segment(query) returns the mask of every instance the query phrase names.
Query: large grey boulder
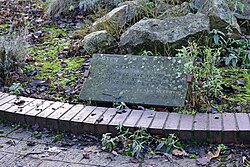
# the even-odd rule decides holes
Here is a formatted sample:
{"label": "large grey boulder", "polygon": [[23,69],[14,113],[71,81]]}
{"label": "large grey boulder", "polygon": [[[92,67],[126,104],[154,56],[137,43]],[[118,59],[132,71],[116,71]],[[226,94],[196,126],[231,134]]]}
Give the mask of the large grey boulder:
{"label": "large grey boulder", "polygon": [[107,14],[104,16],[100,18],[95,22],[93,24],[94,28],[98,30],[102,30],[105,29],[109,31],[109,32],[113,34],[120,30],[122,28],[128,23],[132,21],[136,16],[138,12],[137,10],[137,6],[135,1],[129,1],[125,3],[123,3],[116,8],[115,8]]}
{"label": "large grey boulder", "polygon": [[107,51],[111,50],[117,47],[118,44],[117,43],[115,38],[108,33],[107,32],[106,30],[101,30],[103,31],[99,31],[91,33],[84,37],[83,42],[83,46],[85,50],[91,54],[96,53],[103,53]]}
{"label": "large grey boulder", "polygon": [[[250,1],[248,0],[237,0],[237,3],[236,3],[231,0],[227,0],[225,3],[228,5],[231,11],[237,18],[245,20],[250,20]],[[192,0],[191,6],[195,9],[198,10],[208,1],[206,0]],[[240,6],[242,6],[243,4],[243,11],[240,10]]]}
{"label": "large grey boulder", "polygon": [[211,29],[214,29],[225,30],[226,27],[231,26],[232,29],[237,31],[240,32],[240,26],[238,25],[236,17],[235,17],[233,12],[231,11],[227,2],[227,0],[208,0],[199,8],[198,12],[201,13],[205,14],[209,16],[210,20]]}
{"label": "large grey boulder", "polygon": [[184,45],[187,45],[187,40],[193,37],[196,37],[200,35],[209,31],[209,18],[203,14],[200,13],[196,14],[189,14],[182,17],[170,18],[162,20],[158,19],[144,19],[135,24],[122,34],[119,44],[120,47],[127,50],[129,52],[139,52],[143,50],[150,50],[159,52],[163,53],[170,48],[174,49],[179,48]]}

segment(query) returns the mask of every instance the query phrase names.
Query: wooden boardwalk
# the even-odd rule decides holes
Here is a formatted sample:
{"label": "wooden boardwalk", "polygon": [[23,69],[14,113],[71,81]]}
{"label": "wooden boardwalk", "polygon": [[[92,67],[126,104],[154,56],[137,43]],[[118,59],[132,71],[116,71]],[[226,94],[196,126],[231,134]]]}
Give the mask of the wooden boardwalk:
{"label": "wooden boardwalk", "polygon": [[[109,132],[115,134],[116,132],[115,126],[122,125],[133,130],[140,127],[147,128],[150,133],[155,134],[163,134],[174,133],[178,135],[181,140],[187,140],[206,141],[208,140],[212,143],[250,143],[250,117],[249,113],[223,113],[213,114],[201,113],[194,115],[187,115],[175,113],[163,112],[158,112],[150,110],[132,110],[128,109],[123,111],[113,108],[98,107],[92,106],[87,106],[79,104],[74,105],[72,104],[25,97],[19,97],[19,99],[15,96],[0,92],[0,119],[7,120],[16,123],[32,125],[37,124],[41,127],[56,130],[69,130],[75,133],[91,132],[98,135]],[[18,100],[23,102],[21,104],[17,104]]]}

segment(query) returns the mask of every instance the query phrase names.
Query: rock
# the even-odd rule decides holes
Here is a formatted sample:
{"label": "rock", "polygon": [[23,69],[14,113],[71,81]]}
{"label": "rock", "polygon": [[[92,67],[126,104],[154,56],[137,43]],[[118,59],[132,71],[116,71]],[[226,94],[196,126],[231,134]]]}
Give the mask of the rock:
{"label": "rock", "polygon": [[196,37],[200,35],[209,31],[209,18],[203,14],[200,13],[196,14],[189,14],[186,16],[164,19],[165,20],[155,19],[144,19],[135,24],[122,34],[119,44],[120,47],[127,50],[129,52],[139,52],[143,50],[150,50],[154,52],[156,51],[164,54],[166,50],[170,48],[174,49],[179,48],[184,45],[187,45],[187,40],[192,37]]}
{"label": "rock", "polygon": [[180,5],[171,6],[156,18],[162,19],[174,17],[178,17],[188,15],[186,14],[191,13],[191,9],[189,3],[185,2]]}
{"label": "rock", "polygon": [[[235,15],[238,19],[247,20],[249,20],[250,22],[250,1],[248,0],[238,0],[239,4],[238,2],[237,8]],[[231,10],[234,11],[235,9],[235,4],[232,3],[232,0],[228,0],[228,3]],[[243,11],[240,10],[240,6],[243,5]]]}
{"label": "rock", "polygon": [[198,12],[201,13],[208,15],[210,19],[210,23],[211,29],[216,29],[223,30],[230,25],[233,29],[239,31],[237,32],[241,32],[240,30],[240,26],[238,25],[237,20],[233,13],[230,9],[228,4],[226,0],[208,0],[199,8]]}
{"label": "rock", "polygon": [[94,53],[98,53],[108,51],[113,49],[118,46],[117,45],[116,39],[108,33],[107,32],[106,30],[101,30],[103,31],[99,31],[91,33],[84,37],[83,44],[85,50],[91,54]]}
{"label": "rock", "polygon": [[204,5],[207,0],[192,0],[191,5],[192,8],[196,10],[198,10]]}
{"label": "rock", "polygon": [[132,21],[136,16],[138,12],[137,11],[136,1],[128,1],[128,2],[120,4],[119,7],[118,7],[114,9],[104,16],[93,23],[93,27],[94,25],[95,29],[100,30],[106,29],[109,33],[114,34],[122,28],[128,23]]}

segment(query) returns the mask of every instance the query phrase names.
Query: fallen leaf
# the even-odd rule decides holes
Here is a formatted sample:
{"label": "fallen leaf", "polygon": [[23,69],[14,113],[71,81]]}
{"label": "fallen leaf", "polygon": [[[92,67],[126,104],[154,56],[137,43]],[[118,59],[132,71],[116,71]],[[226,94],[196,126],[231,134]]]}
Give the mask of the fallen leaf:
{"label": "fallen leaf", "polygon": [[238,86],[245,86],[246,84],[246,80],[237,80],[236,83]]}
{"label": "fallen leaf", "polygon": [[113,150],[111,153],[116,156],[120,155],[115,151]]}
{"label": "fallen leaf", "polygon": [[86,159],[90,159],[90,158],[89,154],[85,153],[81,155],[84,156],[81,158]]}
{"label": "fallen leaf", "polygon": [[97,146],[88,146],[90,147],[86,147],[85,146],[84,151],[89,152],[97,153],[101,151],[100,150]]}
{"label": "fallen leaf", "polygon": [[34,80],[29,84],[34,87],[39,86],[49,86],[51,82],[50,79],[48,79],[44,81],[39,79],[36,79]]}
{"label": "fallen leaf", "polygon": [[9,140],[5,143],[10,145],[12,146],[15,146],[16,144],[16,142],[15,141],[11,139],[12,140]]}
{"label": "fallen leaf", "polygon": [[27,140],[26,145],[31,147],[36,145],[36,142],[32,141],[28,141]]}
{"label": "fallen leaf", "polygon": [[175,148],[172,152],[173,155],[178,156],[187,156],[188,155],[183,149],[183,151],[176,149]]}
{"label": "fallen leaf", "polygon": [[16,105],[22,105],[26,102],[23,100],[18,100],[13,103]]}
{"label": "fallen leaf", "polygon": [[217,147],[217,149],[215,153],[213,153],[209,151],[205,157],[199,158],[196,160],[197,165],[207,165],[211,160],[212,159],[219,157],[221,151],[221,147]]}
{"label": "fallen leaf", "polygon": [[51,153],[60,153],[62,150],[60,148],[56,147],[52,147],[47,150],[47,151]]}

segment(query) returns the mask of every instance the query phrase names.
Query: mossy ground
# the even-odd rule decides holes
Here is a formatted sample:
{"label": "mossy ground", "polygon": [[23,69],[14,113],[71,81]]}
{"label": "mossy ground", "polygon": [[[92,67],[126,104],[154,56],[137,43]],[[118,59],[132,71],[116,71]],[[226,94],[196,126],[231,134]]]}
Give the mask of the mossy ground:
{"label": "mossy ground", "polygon": [[[249,112],[250,110],[250,78],[249,69],[244,69],[229,67],[227,68],[222,68],[220,69],[223,75],[223,81],[226,86],[230,89],[229,91],[224,89],[223,91],[224,95],[224,102],[216,107],[222,112],[226,110],[230,112],[234,111],[239,112]],[[241,82],[246,84],[240,84],[236,82]]]}

